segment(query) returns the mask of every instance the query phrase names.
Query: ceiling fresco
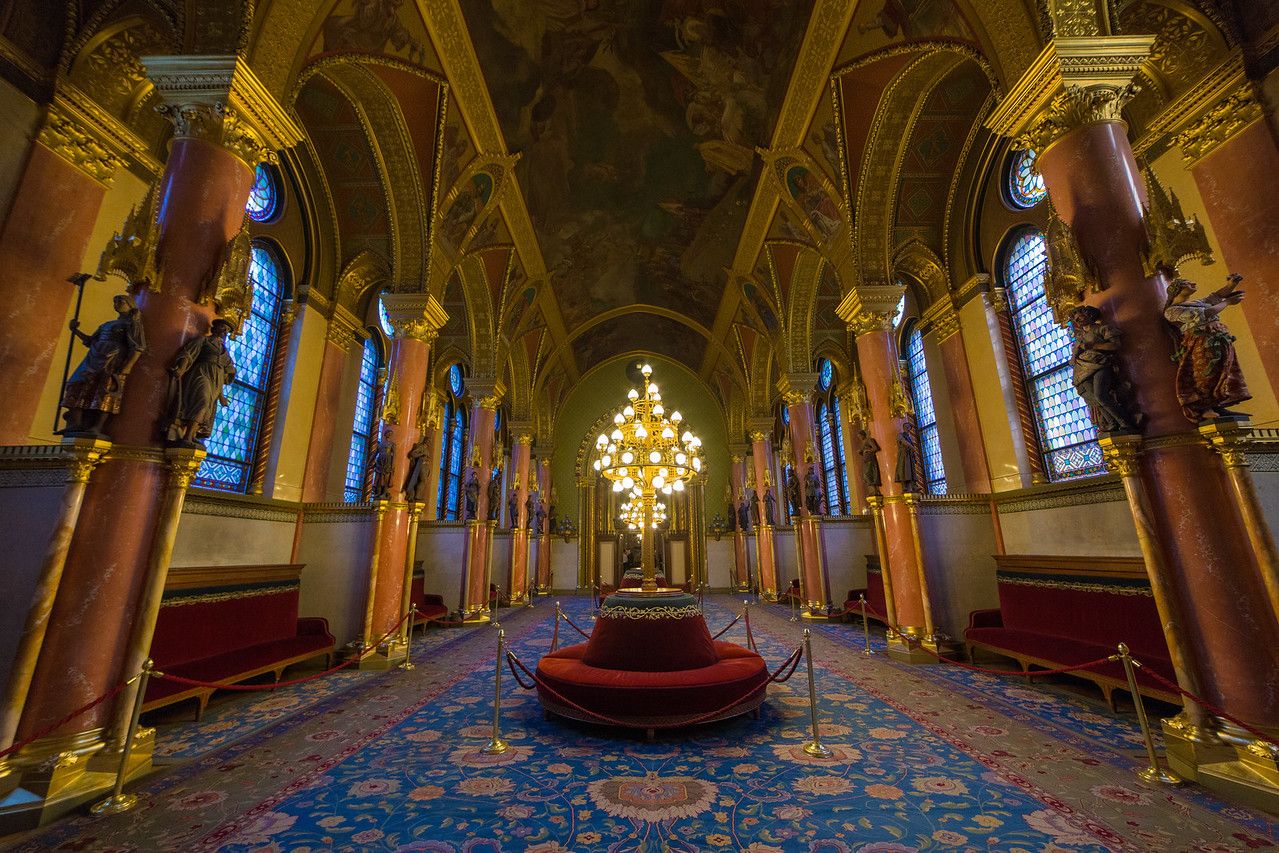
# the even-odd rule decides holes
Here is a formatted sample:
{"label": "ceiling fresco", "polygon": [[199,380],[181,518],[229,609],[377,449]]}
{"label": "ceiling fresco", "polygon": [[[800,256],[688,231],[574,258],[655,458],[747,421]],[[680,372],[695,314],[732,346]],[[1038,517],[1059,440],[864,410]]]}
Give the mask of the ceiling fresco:
{"label": "ceiling fresco", "polygon": [[948,39],[976,43],[977,39],[963,14],[951,0],[874,0],[859,4],[837,61],[837,66],[891,45],[926,40]]}
{"label": "ceiling fresco", "polygon": [[[565,325],[573,331],[601,312],[630,304],[650,304],[682,313],[710,328],[758,177],[757,146],[767,145],[811,9],[808,0],[630,0],[565,4],[555,0],[461,0],[480,66],[494,70],[486,81],[509,149],[521,155],[516,173],[543,252]],[[598,342],[619,327],[603,324],[579,338],[574,351],[581,365],[622,349],[622,340]]]}
{"label": "ceiling fresco", "polygon": [[584,370],[617,354],[635,350],[654,352],[696,369],[705,355],[706,341],[703,336],[677,320],[657,315],[633,313],[608,319],[591,328],[574,342],[574,349]]}

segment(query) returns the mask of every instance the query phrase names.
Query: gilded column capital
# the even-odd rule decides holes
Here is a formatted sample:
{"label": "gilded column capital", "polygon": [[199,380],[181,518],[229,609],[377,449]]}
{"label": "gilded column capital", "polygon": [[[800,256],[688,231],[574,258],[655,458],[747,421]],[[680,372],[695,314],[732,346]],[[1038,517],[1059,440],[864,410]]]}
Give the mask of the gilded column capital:
{"label": "gilded column capital", "polygon": [[730,442],[727,446],[727,450],[734,461],[743,461],[745,457],[750,451],[750,447],[748,443],[742,442]]}
{"label": "gilded column capital", "polygon": [[847,294],[836,309],[837,315],[847,323],[849,329],[856,337],[873,332],[891,331],[897,310],[905,291],[904,285],[896,283],[889,285],[859,285]]}
{"label": "gilded column capital", "polygon": [[1140,475],[1140,460],[1143,448],[1143,439],[1138,435],[1109,435],[1097,439],[1102,451],[1103,460],[1107,470],[1124,478],[1134,477]]}
{"label": "gilded column capital", "polygon": [[105,186],[109,186],[118,168],[124,165],[124,161],[99,140],[95,130],[70,108],[66,102],[55,98],[49,106],[45,119],[37,138],[39,143],[65,160],[86,176]]}
{"label": "gilded column capital", "polygon": [[992,286],[992,277],[986,273],[975,273],[956,288],[953,299],[953,304],[960,307],[964,305],[975,296],[989,292]]}
{"label": "gilded column capital", "polygon": [[759,429],[752,429],[749,433],[752,442],[765,442],[769,437],[769,432]]}
{"label": "gilded column capital", "polygon": [[429,345],[437,338],[439,330],[447,322],[448,314],[436,298],[430,294],[413,293],[384,292],[379,296],[394,338],[418,340]]}
{"label": "gilded column capital", "polygon": [[958,332],[960,328],[959,317],[949,296],[944,296],[933,303],[925,313],[922,318],[936,335],[938,342],[944,341]]}
{"label": "gilded column capital", "polygon": [[165,467],[170,477],[170,485],[184,491],[189,488],[191,482],[198,470],[206,455],[206,451],[199,448],[169,448],[164,451]]}
{"label": "gilded column capital", "polygon": [[510,432],[514,437],[514,443],[518,446],[531,446],[533,439],[533,426],[531,422],[524,422],[512,421],[509,425]]}
{"label": "gilded column capital", "polygon": [[344,352],[348,352],[356,338],[356,333],[360,326],[360,322],[353,314],[343,307],[335,305],[326,331],[326,339],[338,347]]}
{"label": "gilded column capital", "polygon": [[811,401],[814,394],[819,375],[815,372],[793,372],[784,374],[780,377],[776,385],[777,389],[788,406],[793,406]]}
{"label": "gilded column capital", "polygon": [[151,55],[140,58],[163,101],[156,109],[175,125],[175,138],[200,138],[224,147],[252,169],[260,162],[277,160],[277,150],[291,147],[303,139],[301,128],[261,82],[239,55],[175,55],[159,56]]}
{"label": "gilded column capital", "polygon": [[87,483],[92,472],[104,458],[112,446],[111,442],[104,439],[85,438],[65,439],[63,445],[68,467],[68,482],[80,484]]}
{"label": "gilded column capital", "polygon": [[1199,432],[1209,443],[1214,452],[1218,454],[1227,468],[1245,468],[1249,466],[1246,454],[1247,447],[1252,441],[1252,429],[1249,421],[1232,419],[1215,419],[1199,426]]}
{"label": "gilded column capital", "polygon": [[983,294],[983,298],[988,308],[996,314],[1007,312],[1009,308],[1007,293],[1006,288],[993,288]]}
{"label": "gilded column capital", "polygon": [[497,409],[505,392],[505,387],[500,379],[473,377],[466,381],[466,387],[473,401],[483,409],[493,411]]}
{"label": "gilded column capital", "polygon": [[1060,35],[1048,43],[1032,65],[1000,102],[985,123],[990,130],[1040,152],[1070,131],[1098,122],[1122,121],[1122,108],[1136,93],[1135,76],[1149,54],[1155,35]]}

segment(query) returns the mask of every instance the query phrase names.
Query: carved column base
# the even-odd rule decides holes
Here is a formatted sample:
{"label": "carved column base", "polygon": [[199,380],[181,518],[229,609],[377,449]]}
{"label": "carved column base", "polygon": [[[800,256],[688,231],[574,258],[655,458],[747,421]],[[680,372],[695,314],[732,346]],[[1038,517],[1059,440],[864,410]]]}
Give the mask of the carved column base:
{"label": "carved column base", "polygon": [[[904,628],[905,637],[892,631],[888,636],[887,643],[887,653],[890,658],[898,662],[917,665],[937,663],[937,659],[922,648],[920,643],[907,640],[923,634],[923,629]],[[926,644],[935,651],[935,645]]]}
{"label": "carved column base", "polygon": [[1161,721],[1168,765],[1180,775],[1228,798],[1279,815],[1279,752],[1245,733],[1232,731],[1234,727],[1224,721],[1217,720],[1223,739],[1187,724],[1182,715]]}

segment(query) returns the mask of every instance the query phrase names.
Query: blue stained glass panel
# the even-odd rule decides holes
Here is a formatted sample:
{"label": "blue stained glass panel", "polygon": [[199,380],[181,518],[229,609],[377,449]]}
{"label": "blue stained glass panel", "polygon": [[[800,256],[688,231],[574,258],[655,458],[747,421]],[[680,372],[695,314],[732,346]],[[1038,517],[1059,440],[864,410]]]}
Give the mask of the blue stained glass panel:
{"label": "blue stained glass panel", "polygon": [[831,387],[833,380],[833,364],[827,359],[822,359],[819,364],[819,375],[818,386],[821,391],[825,392]]}
{"label": "blue stained glass panel", "polygon": [[251,188],[245,209],[251,219],[258,222],[264,222],[275,218],[279,205],[279,192],[274,172],[266,164],[261,164],[256,167],[254,184]]}
{"label": "blue stained glass panel", "polygon": [[364,487],[368,466],[370,445],[374,420],[373,410],[378,363],[378,354],[375,342],[371,338],[364,343],[361,359],[351,443],[344,482],[344,500],[348,502],[360,502],[364,500]]}
{"label": "blue stained glass panel", "polygon": [[842,508],[834,505],[838,500],[838,496],[831,492],[831,487],[836,481],[835,451],[828,409],[824,402],[820,402],[817,407],[816,412],[818,427],[819,447],[822,459],[822,466],[826,488],[826,494],[828,505],[828,510],[833,511],[837,514],[842,514]]}
{"label": "blue stained glass panel", "polygon": [[450,389],[454,396],[460,399],[464,391],[462,371],[459,365],[455,364],[450,367],[448,375]]}
{"label": "blue stained glass panel", "polygon": [[1047,192],[1043,177],[1034,169],[1036,154],[1033,150],[1020,150],[1011,158],[1008,175],[1008,195],[1015,206],[1025,209],[1035,206],[1047,196]]}
{"label": "blue stained glass panel", "polygon": [[945,494],[947,489],[944,466],[942,459],[936,415],[922,342],[922,333],[915,328],[907,338],[907,370],[912,399],[916,413],[916,422],[925,471],[925,491],[930,494]]}
{"label": "blue stained glass panel", "polygon": [[1005,270],[1008,287],[1012,294],[1013,326],[1019,343],[1024,370],[1050,479],[1057,480],[1099,473],[1104,470],[1100,450],[1096,443],[1096,432],[1085,403],[1074,390],[1069,362],[1074,338],[1069,329],[1056,325],[1045,295],[1046,245],[1042,232],[1029,228],[1016,237],[1008,254]]}
{"label": "blue stained glass panel", "polygon": [[845,446],[843,436],[842,423],[843,423],[839,399],[835,397],[832,404],[834,419],[834,425],[833,429],[836,440],[836,447],[839,461],[840,473],[836,478],[841,500],[842,513],[846,514],[851,506],[847,478],[847,458],[845,454]]}

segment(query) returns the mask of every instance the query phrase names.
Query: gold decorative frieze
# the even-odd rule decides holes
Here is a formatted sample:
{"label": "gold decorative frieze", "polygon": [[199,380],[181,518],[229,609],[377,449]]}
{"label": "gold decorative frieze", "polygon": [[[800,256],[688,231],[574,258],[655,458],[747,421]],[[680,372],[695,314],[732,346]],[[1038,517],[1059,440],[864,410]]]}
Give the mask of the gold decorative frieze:
{"label": "gold decorative frieze", "polygon": [[395,338],[417,340],[429,344],[433,342],[448,319],[448,315],[442,305],[434,296],[424,293],[400,293],[384,292],[379,296]]}
{"label": "gold decorative frieze", "polygon": [[197,56],[144,56],[142,61],[164,102],[157,109],[174,123],[176,138],[202,138],[226,148],[252,168],[264,160],[276,160],[276,151],[296,145],[303,137],[301,129],[240,57],[235,55]]}
{"label": "gold decorative frieze", "polygon": [[937,300],[925,311],[922,319],[936,336],[938,342],[944,341],[958,332],[960,328],[959,318],[952,302],[949,297],[942,297]]}
{"label": "gold decorative frieze", "polygon": [[788,406],[793,406],[810,400],[815,391],[819,375],[815,372],[792,372],[782,374],[777,383],[776,387]]}
{"label": "gold decorative frieze", "polygon": [[104,185],[109,185],[117,168],[123,165],[123,161],[97,140],[96,135],[56,101],[49,106],[45,121],[38,135],[38,141],[87,176]]}
{"label": "gold decorative frieze", "polygon": [[348,351],[356,338],[356,332],[362,324],[351,312],[339,305],[335,305],[329,323],[326,334],[326,339],[337,346],[344,352]]}
{"label": "gold decorative frieze", "polygon": [[847,323],[850,330],[857,336],[877,331],[890,331],[893,326],[893,319],[905,289],[903,284],[898,283],[890,285],[860,285],[849,292],[836,309],[837,315]]}
{"label": "gold decorative frieze", "polygon": [[1226,95],[1176,137],[1176,141],[1182,148],[1184,162],[1191,167],[1236,135],[1240,131],[1264,117],[1264,108],[1252,81],[1241,80],[1233,91]]}
{"label": "gold decorative frieze", "polygon": [[1122,121],[1122,107],[1137,92],[1133,78],[1149,54],[1155,35],[1059,37],[1049,42],[1034,63],[993,111],[986,123],[992,131],[1041,152],[1060,137],[1077,128],[1103,121]]}

